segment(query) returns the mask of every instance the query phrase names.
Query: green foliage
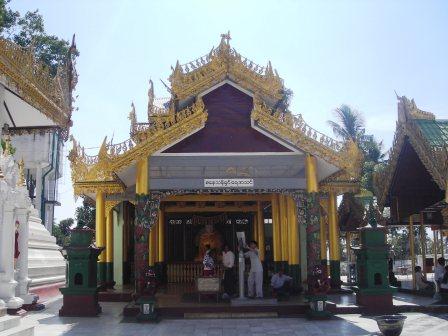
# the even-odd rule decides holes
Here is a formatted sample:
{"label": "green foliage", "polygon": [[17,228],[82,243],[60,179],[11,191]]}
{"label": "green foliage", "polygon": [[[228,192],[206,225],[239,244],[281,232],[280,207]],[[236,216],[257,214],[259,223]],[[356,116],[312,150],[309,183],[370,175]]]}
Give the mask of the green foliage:
{"label": "green foliage", "polygon": [[65,246],[69,244],[70,240],[70,230],[69,230],[74,223],[74,219],[72,218],[66,218],[68,219],[61,220],[58,224],[54,224],[52,230],[52,235],[56,237],[56,241],[58,245],[63,246]]}
{"label": "green foliage", "polygon": [[77,208],[75,212],[75,218],[77,222],[77,228],[82,228],[86,226],[92,229],[96,228],[95,227],[95,207],[94,207],[85,200],[84,199],[83,205]]}
{"label": "green foliage", "polygon": [[274,110],[279,109],[283,111],[287,111],[288,109],[293,96],[293,92],[291,89],[285,88],[284,88],[281,93],[282,93],[282,98],[278,101],[274,107]]}
{"label": "green foliage", "polygon": [[[388,243],[391,247],[391,252],[396,260],[408,260],[410,257],[410,249],[409,228],[391,228],[388,237]],[[422,254],[422,246],[419,226],[414,226],[414,238],[415,254]],[[425,241],[427,254],[432,253],[432,248],[433,242],[428,235],[427,231],[425,229],[424,233],[425,237]]]}
{"label": "green foliage", "polygon": [[10,9],[11,8],[6,8],[6,5],[9,4],[10,0],[0,0],[0,34],[3,35],[3,34],[10,35],[10,30],[15,26],[20,15],[17,11],[15,12]]}
{"label": "green foliage", "polygon": [[69,52],[70,45],[68,41],[57,37],[53,35],[48,35],[45,31],[43,16],[37,10],[33,11],[29,11],[23,16],[7,7],[9,0],[0,0],[0,36],[14,42],[23,47],[33,47],[36,58],[43,62],[49,69],[52,76],[56,75],[58,66],[63,65]]}
{"label": "green foliage", "polygon": [[365,130],[364,121],[361,113],[344,104],[334,110],[337,121],[333,121],[329,120],[328,123],[332,129],[336,137],[340,138],[346,141],[350,139],[357,142],[364,136]]}
{"label": "green foliage", "polygon": [[[1,139],[1,146],[3,151],[5,150],[6,146],[6,142],[3,140],[5,139]],[[10,146],[9,150],[10,150],[11,155],[14,155],[16,151],[16,148],[11,146]]]}
{"label": "green foliage", "polygon": [[384,154],[382,151],[382,142],[378,142],[373,135],[366,134],[365,124],[362,114],[358,111],[353,109],[348,105],[344,104],[335,110],[336,121],[328,121],[328,124],[331,126],[336,137],[345,141],[350,140],[357,142],[364,156],[364,163],[362,168],[361,187],[373,193],[373,174],[376,166],[384,160]]}

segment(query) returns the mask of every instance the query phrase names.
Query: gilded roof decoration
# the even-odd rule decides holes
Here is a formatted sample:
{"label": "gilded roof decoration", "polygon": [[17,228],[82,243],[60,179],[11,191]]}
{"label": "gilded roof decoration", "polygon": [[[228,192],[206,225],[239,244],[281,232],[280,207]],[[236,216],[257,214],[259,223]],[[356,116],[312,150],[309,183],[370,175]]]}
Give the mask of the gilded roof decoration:
{"label": "gilded roof decoration", "polygon": [[213,48],[208,54],[181,66],[178,61],[169,79],[171,86],[171,91],[175,98],[182,100],[189,97],[194,96],[210,88],[228,78],[242,87],[252,92],[269,98],[274,101],[280,100],[283,96],[284,85],[282,80],[269,61],[266,67],[260,66],[238,53],[235,49],[230,46],[230,33],[221,35],[221,42],[217,48]]}
{"label": "gilded roof decoration", "polygon": [[[72,176],[72,181],[74,186],[75,194],[90,193],[94,190],[96,185],[111,193],[124,192],[124,187],[115,173],[127,167],[142,157],[148,157],[153,153],[190,134],[204,126],[207,119],[207,113],[202,99],[198,98],[194,104],[176,113],[175,117],[171,120],[161,121],[148,124],[145,128],[139,129],[137,142],[132,138],[117,144],[107,143],[107,138],[105,138],[97,156],[89,156],[76,140],[72,137],[73,147],[69,154],[69,159],[71,164]],[[130,114],[131,125],[135,115],[134,107]]]}
{"label": "gilded roof decoration", "polygon": [[251,117],[255,121],[263,128],[285,140],[304,151],[320,158],[338,167],[346,172],[351,179],[359,179],[363,159],[363,155],[357,145],[352,140],[345,143],[335,140],[319,132],[308,125],[303,119],[301,115],[295,116],[289,111],[284,112],[279,110],[274,111],[268,107],[265,103],[256,97],[254,100],[254,106]]}
{"label": "gilded roof decoration", "polygon": [[441,190],[447,190],[448,172],[448,144],[444,139],[445,133],[441,130],[439,141],[428,137],[428,131],[421,127],[423,120],[433,120],[436,128],[437,121],[432,113],[425,112],[417,108],[415,102],[403,96],[398,98],[398,113],[399,115],[392,147],[389,153],[389,159],[386,165],[378,169],[374,175],[374,181],[375,193],[378,199],[378,206],[383,207],[386,201],[392,183],[401,149],[407,138],[418,155],[420,160]]}
{"label": "gilded roof decoration", "polygon": [[[301,115],[295,117],[291,112],[280,109],[274,110],[270,107],[283,97],[283,81],[273,69],[270,63],[265,67],[261,67],[240,55],[229,45],[230,35],[223,33],[220,45],[206,56],[182,66],[178,62],[170,78],[172,87],[168,89],[172,94],[171,100],[156,105],[153,82],[149,81],[147,114],[148,122],[137,122],[135,107],[132,103],[129,115],[130,125],[130,138],[118,144],[109,143],[105,139],[97,156],[88,156],[84,149],[73,138],[73,148],[69,155],[75,194],[94,193],[95,188],[110,193],[119,193],[124,191],[124,187],[116,174],[143,157],[147,157],[204,127],[208,116],[204,103],[199,94],[228,78],[254,94],[254,106],[250,116],[257,125],[302,150],[326,161],[339,168],[339,172],[325,180],[320,187],[340,193],[348,191],[357,191],[363,158],[357,144],[351,141],[345,143],[337,141],[319,132],[306,124]],[[180,105],[188,103],[187,107],[179,109]]]}
{"label": "gilded roof decoration", "polygon": [[25,101],[40,111],[46,116],[52,120],[60,127],[67,128],[71,126],[72,103],[73,99],[72,94],[77,82],[77,75],[75,67],[75,60],[76,46],[73,39],[67,59],[66,63],[58,68],[57,74],[53,77],[46,66],[42,63],[36,60],[32,48],[23,48],[12,42],[0,37],[0,73]]}

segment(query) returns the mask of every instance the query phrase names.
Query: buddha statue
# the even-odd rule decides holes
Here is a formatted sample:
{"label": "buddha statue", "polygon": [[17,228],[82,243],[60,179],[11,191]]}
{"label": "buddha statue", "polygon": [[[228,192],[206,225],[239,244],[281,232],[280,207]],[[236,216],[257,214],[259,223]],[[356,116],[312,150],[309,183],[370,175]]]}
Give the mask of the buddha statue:
{"label": "buddha statue", "polygon": [[202,261],[205,253],[207,249],[206,246],[209,245],[211,249],[219,253],[222,247],[222,237],[220,233],[215,230],[213,224],[206,224],[204,228],[200,230],[196,237],[195,241],[198,248],[198,252],[195,258],[195,261]]}

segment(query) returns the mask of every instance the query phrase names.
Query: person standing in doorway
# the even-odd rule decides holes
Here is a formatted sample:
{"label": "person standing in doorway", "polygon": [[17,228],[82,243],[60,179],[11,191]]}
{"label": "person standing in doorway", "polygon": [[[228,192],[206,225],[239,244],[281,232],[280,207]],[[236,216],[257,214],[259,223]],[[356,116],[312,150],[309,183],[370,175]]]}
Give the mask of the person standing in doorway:
{"label": "person standing in doorway", "polygon": [[442,257],[441,257],[437,259],[437,264],[434,269],[434,280],[436,287],[436,292],[439,293],[440,291],[441,282],[442,282],[444,276],[445,270],[445,259]]}
{"label": "person standing in doorway", "polygon": [[[258,247],[257,242],[253,240],[249,243],[248,251],[244,253],[245,258],[250,258],[251,265],[249,274],[248,279],[248,293],[249,297],[254,298],[256,295],[256,298],[263,298],[263,268],[262,264],[260,260]],[[255,293],[253,292],[255,288]]]}
{"label": "person standing in doorway", "polygon": [[203,258],[203,276],[210,276],[210,277],[214,276],[215,272],[215,264],[214,259],[212,255],[212,251],[211,250],[210,245],[207,244],[206,247],[206,251]]}
{"label": "person standing in doorway", "polygon": [[224,269],[224,273],[223,286],[224,288],[223,299],[227,299],[231,297],[234,293],[235,277],[234,271],[235,259],[235,255],[230,249],[227,243],[224,247],[222,255],[222,261]]}

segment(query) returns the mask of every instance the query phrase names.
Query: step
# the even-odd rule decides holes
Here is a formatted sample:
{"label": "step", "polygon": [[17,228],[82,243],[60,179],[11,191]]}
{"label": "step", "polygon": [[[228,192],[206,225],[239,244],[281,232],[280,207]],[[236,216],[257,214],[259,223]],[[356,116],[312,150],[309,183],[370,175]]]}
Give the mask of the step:
{"label": "step", "polygon": [[20,321],[21,317],[19,316],[6,315],[2,317],[0,317],[0,333],[4,331],[5,330],[10,329],[16,327],[20,325]]}
{"label": "step", "polygon": [[254,299],[248,299],[246,298],[242,299],[236,298],[231,300],[231,305],[234,306],[274,306],[278,305],[278,303],[277,299],[272,298]]}
{"label": "step", "polygon": [[34,329],[36,324],[31,324],[27,323],[29,324],[21,324],[18,326],[8,329],[4,330],[0,332],[0,336],[34,336]]}
{"label": "step", "polygon": [[243,312],[239,313],[229,312],[222,312],[220,313],[184,313],[184,318],[187,319],[231,319],[252,318],[278,318],[278,312]]}

